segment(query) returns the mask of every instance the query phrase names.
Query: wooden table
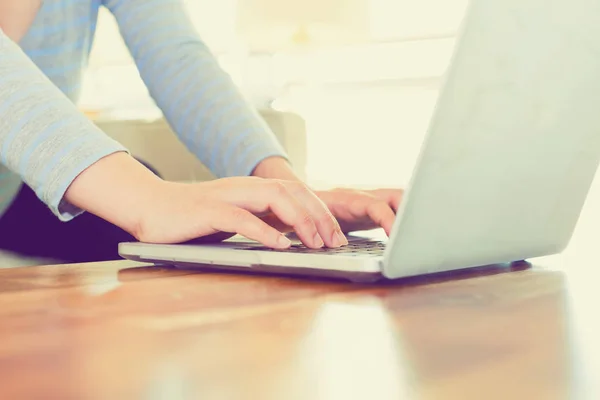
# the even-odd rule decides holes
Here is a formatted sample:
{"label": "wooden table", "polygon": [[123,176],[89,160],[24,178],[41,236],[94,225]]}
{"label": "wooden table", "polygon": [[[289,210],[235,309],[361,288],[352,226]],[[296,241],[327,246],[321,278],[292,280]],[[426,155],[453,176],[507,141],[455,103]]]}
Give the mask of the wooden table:
{"label": "wooden table", "polygon": [[359,285],[346,282],[180,270],[125,262],[0,270],[0,399],[268,399],[312,399],[600,399],[595,381],[600,373],[599,295],[593,282],[583,276],[574,277],[559,270],[535,266],[491,267],[474,271],[374,285]]}

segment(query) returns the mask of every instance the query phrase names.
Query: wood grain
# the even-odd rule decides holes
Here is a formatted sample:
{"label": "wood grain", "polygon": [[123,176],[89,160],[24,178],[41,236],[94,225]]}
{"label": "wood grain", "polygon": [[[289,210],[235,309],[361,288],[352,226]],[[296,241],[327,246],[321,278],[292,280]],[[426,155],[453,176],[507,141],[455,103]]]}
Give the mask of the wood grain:
{"label": "wood grain", "polygon": [[0,270],[0,399],[372,399],[597,399],[598,361],[597,292],[584,278],[571,278],[563,272],[537,266],[491,267],[460,273],[367,285],[338,281],[180,270],[125,262],[36,267]]}

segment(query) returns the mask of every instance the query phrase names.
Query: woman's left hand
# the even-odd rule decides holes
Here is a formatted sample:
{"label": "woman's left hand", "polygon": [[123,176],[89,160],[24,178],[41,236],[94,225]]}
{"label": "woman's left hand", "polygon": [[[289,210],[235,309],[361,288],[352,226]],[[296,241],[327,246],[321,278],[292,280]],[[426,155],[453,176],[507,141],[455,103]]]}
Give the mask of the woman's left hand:
{"label": "woman's left hand", "polygon": [[[328,208],[336,219],[345,234],[352,232],[383,228],[387,235],[390,235],[397,211],[403,195],[403,191],[399,189],[358,190],[354,189],[333,189],[335,190],[313,191]],[[283,232],[292,232],[291,227],[286,226],[273,215],[263,216],[264,221]]]}
{"label": "woman's left hand", "polygon": [[[312,190],[325,204],[339,223],[341,228],[344,233],[383,228],[389,236],[403,195],[402,189],[383,189],[367,190],[347,189],[322,190]],[[300,180],[286,161],[277,157],[272,157],[261,162],[254,172],[254,175],[264,178],[291,180]],[[266,222],[283,232],[291,232],[291,228],[286,226],[273,215],[262,216]]]}
{"label": "woman's left hand", "polygon": [[403,195],[403,191],[399,189],[380,189],[372,190],[336,189],[325,191],[316,191],[317,196],[324,202],[335,217],[339,223],[344,233],[367,230],[383,227],[387,235],[390,235],[395,218],[397,212]]}

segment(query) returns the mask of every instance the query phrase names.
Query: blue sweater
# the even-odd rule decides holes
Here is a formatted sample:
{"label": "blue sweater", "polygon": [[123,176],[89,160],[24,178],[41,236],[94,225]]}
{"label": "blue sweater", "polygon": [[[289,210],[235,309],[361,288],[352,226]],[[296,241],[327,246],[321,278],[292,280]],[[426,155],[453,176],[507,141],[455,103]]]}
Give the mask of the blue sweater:
{"label": "blue sweater", "polygon": [[176,133],[192,152],[219,177],[248,175],[263,158],[276,155],[284,156],[281,146],[253,107],[248,104],[197,34],[187,16],[181,0],[44,0],[31,27],[19,43],[14,43],[0,30],[0,215],[7,208],[23,181],[30,186],[60,219],[68,220],[82,212],[63,200],[65,191],[78,174],[102,157],[125,149],[106,135],[76,109],[75,104],[79,96],[82,74],[86,65],[94,35],[99,8],[104,5],[112,12],[149,92]]}

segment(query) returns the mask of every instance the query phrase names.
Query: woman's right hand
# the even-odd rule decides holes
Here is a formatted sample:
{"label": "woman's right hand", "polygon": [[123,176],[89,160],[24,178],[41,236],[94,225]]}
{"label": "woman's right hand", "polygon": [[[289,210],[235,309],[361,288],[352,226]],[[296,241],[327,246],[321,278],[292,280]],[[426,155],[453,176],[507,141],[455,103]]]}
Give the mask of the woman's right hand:
{"label": "woman's right hand", "polygon": [[252,177],[237,177],[220,179],[207,182],[187,184],[163,182],[156,188],[155,194],[144,206],[137,229],[133,234],[140,241],[154,243],[178,243],[222,233],[239,234],[273,248],[287,248],[291,244],[284,234],[260,218],[271,214],[286,225],[292,228],[303,243],[309,248],[338,247],[348,243],[338,223],[326,206],[304,183],[293,181],[275,180]]}
{"label": "woman's right hand", "polygon": [[198,183],[180,183],[163,181],[126,153],[115,153],[100,160],[82,172],[73,182],[65,194],[65,200],[72,205],[92,213],[122,228],[142,242],[155,243],[179,243],[223,233],[238,234],[259,242],[266,246],[279,249],[289,247],[290,242],[283,233],[260,218],[271,216],[293,229],[299,238],[307,247],[318,248],[323,246],[338,247],[348,243],[338,223],[327,207],[313,192],[300,182],[249,177],[227,178]]}

